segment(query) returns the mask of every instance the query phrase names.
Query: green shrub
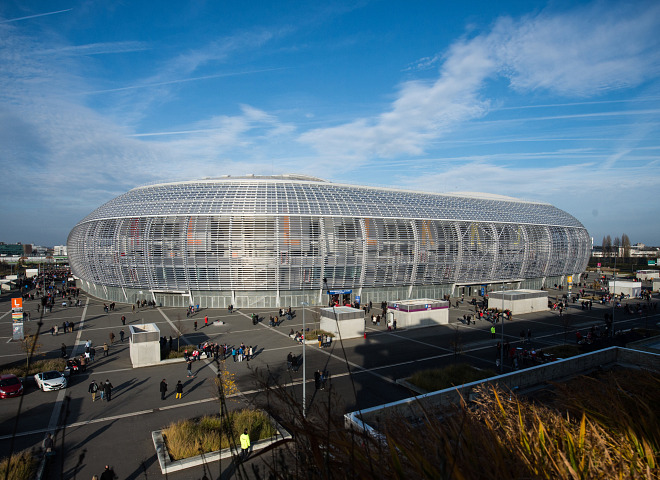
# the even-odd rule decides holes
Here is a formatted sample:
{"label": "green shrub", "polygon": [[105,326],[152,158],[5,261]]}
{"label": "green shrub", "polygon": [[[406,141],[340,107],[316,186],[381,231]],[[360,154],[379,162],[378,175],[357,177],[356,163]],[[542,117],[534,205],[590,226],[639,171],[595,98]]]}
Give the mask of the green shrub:
{"label": "green shrub", "polygon": [[436,391],[494,376],[497,374],[491,370],[481,370],[466,364],[457,364],[439,369],[430,369],[417,372],[408,379],[409,382],[427,391]]}
{"label": "green shrub", "polygon": [[[33,456],[31,452],[25,450],[11,456],[11,463],[8,457],[3,458],[0,461],[0,476],[3,478],[7,478],[10,480],[32,480],[36,474],[37,466],[37,458]],[[7,476],[7,468],[10,469]]]}
{"label": "green shrub", "polygon": [[308,336],[310,340],[315,338],[319,335],[325,335],[333,338],[336,336],[332,333],[324,330],[316,329],[309,332]]}
{"label": "green shrub", "polygon": [[225,433],[228,429],[230,421],[236,444],[240,445],[239,435],[247,428],[252,442],[272,437],[276,432],[267,415],[262,410],[243,410],[229,414],[229,418],[222,419],[218,416],[205,416],[198,419],[187,419],[172,423],[163,430],[163,435],[170,457],[175,461],[183,458],[187,458],[227,448],[229,447],[229,441]]}

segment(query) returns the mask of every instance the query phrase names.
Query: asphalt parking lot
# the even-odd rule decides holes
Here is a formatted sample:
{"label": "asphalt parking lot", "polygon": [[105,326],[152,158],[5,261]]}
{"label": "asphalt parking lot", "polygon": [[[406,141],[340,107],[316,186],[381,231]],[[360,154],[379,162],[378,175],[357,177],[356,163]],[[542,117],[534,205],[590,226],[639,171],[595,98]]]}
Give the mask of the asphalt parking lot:
{"label": "asphalt parking lot", "polygon": [[[234,374],[240,393],[229,400],[228,408],[240,408],[254,401],[261,392],[253,371],[267,371],[280,384],[289,385],[300,399],[302,395],[302,371],[287,372],[286,357],[289,352],[299,356],[303,348],[289,337],[289,330],[302,330],[302,312],[299,307],[295,317],[274,328],[268,326],[268,316],[277,313],[272,309],[241,310],[231,314],[224,310],[205,309],[189,319],[182,308],[141,308],[133,313],[131,305],[117,304],[115,310],[105,314],[102,301],[81,294],[82,307],[55,307],[43,317],[41,349],[47,356],[58,356],[62,342],[72,352],[80,354],[87,339],[96,346],[96,359],[84,372],[71,377],[68,389],[52,392],[40,392],[29,378],[23,398],[0,399],[0,451],[5,452],[38,446],[47,431],[56,431],[56,455],[46,478],[90,478],[110,463],[120,479],[162,477],[150,433],[173,421],[219,411],[213,382],[216,372],[211,362],[201,361],[193,365],[194,377],[188,379],[184,362],[134,369],[130,363],[128,341],[119,342],[119,331],[123,328],[128,338],[129,324],[155,323],[165,337],[173,336],[176,347],[175,325],[182,325],[185,340],[194,344],[208,341],[238,345],[243,342],[254,347],[255,355],[251,362],[234,363],[229,357],[226,368]],[[336,342],[328,349],[306,345],[307,404],[327,400],[327,392],[314,390],[313,372],[318,369],[329,371],[334,392],[338,395],[346,412],[410,397],[409,393],[394,382],[416,370],[446,365],[455,359],[451,344],[459,335],[462,346],[461,360],[480,367],[494,368],[496,353],[495,344],[501,335],[498,324],[496,341],[490,338],[490,323],[482,320],[469,327],[456,320],[474,309],[466,303],[450,310],[450,325],[388,332],[385,326],[374,327],[368,322],[367,337]],[[504,335],[513,345],[520,341],[519,330],[531,328],[536,348],[562,343],[566,334],[571,342],[576,330],[602,323],[604,312],[611,312],[611,308],[598,305],[586,312],[576,303],[569,308],[571,322],[567,330],[556,312],[544,312],[518,316],[504,327]],[[17,342],[11,342],[10,294],[0,297],[0,341],[3,345],[0,364],[9,364],[25,357]],[[91,379],[98,381],[110,380],[114,388],[111,402],[92,401],[87,389]],[[659,323],[658,310],[645,317],[626,317],[618,310],[615,319],[616,328]],[[76,322],[75,332],[52,336],[49,328],[66,320]],[[205,468],[197,467],[180,473],[167,474],[170,479],[202,478]],[[39,315],[36,311],[37,301],[27,301],[24,306],[31,314],[32,321],[26,324],[32,333],[36,332]],[[105,358],[101,347],[112,331],[117,338]],[[184,398],[175,400],[174,386],[179,379],[184,383]],[[169,386],[166,400],[160,399],[159,384],[165,378]],[[266,320],[254,326],[249,318],[253,312]],[[314,315],[307,309],[306,325],[314,329]],[[219,319],[223,324],[203,327],[206,314],[211,323]],[[127,316],[126,327],[121,324],[121,315]]]}

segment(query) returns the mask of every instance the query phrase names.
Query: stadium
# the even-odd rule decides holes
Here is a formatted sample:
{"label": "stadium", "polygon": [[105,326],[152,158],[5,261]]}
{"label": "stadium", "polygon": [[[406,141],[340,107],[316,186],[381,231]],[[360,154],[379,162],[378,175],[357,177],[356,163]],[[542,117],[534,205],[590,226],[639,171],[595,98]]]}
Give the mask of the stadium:
{"label": "stadium", "polygon": [[461,193],[444,194],[334,183],[302,175],[259,176],[249,175],[155,184],[135,188],[94,210],[71,230],[67,241],[70,264],[83,289],[104,300],[130,303],[145,300],[164,306],[238,307],[271,307],[328,304],[330,294],[342,301],[379,302],[389,300],[469,295],[502,288],[541,288],[547,285],[566,284],[567,276],[584,272],[592,245],[587,231],[576,218],[549,204],[489,194]]}

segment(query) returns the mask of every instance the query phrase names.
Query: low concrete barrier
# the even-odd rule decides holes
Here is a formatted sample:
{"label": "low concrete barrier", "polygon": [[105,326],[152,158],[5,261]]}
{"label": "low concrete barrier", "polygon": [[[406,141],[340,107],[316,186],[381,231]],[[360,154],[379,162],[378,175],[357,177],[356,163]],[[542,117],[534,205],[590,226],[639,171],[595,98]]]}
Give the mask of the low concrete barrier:
{"label": "low concrete barrier", "polygon": [[512,390],[522,390],[534,387],[550,381],[559,381],[573,376],[590,372],[597,368],[615,364],[639,367],[660,371],[660,354],[652,353],[620,347],[610,347],[605,349],[576,356],[537,366],[434,392],[427,393],[356,412],[345,414],[345,426],[372,432],[376,431],[370,425],[377,423],[377,419],[392,414],[399,414],[407,417],[418,418],[423,416],[423,406],[447,406],[460,403],[461,399],[470,400],[477,386],[492,384]]}

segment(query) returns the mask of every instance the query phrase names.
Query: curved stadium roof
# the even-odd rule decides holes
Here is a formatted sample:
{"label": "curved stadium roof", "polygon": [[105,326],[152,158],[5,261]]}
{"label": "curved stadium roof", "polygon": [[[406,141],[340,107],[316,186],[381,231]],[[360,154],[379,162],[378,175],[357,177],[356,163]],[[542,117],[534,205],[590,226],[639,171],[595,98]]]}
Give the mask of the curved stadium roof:
{"label": "curved stadium roof", "polygon": [[191,181],[156,184],[135,188],[103,205],[82,220],[79,224],[103,219],[160,216],[225,216],[229,215],[248,216],[286,215],[291,216],[324,216],[425,219],[528,224],[585,228],[575,217],[547,203],[531,202],[497,195],[469,193],[461,194],[440,194],[332,183],[321,179],[299,175],[281,175],[208,178]]}

